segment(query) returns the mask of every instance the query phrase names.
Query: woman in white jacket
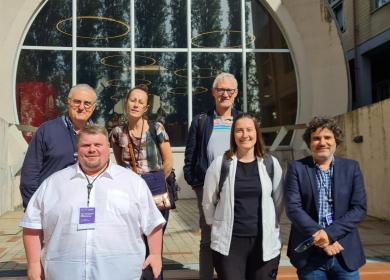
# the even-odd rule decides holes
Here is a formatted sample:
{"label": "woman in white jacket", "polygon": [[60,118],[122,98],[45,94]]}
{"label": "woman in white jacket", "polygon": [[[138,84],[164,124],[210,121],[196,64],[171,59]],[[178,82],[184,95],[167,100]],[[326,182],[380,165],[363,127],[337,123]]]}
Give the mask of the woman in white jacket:
{"label": "woman in white jacket", "polygon": [[[214,160],[207,171],[204,186],[203,200],[202,204],[207,224],[212,225],[211,244],[214,264],[218,275],[218,279],[229,280],[243,280],[276,279],[280,256],[281,246],[279,220],[283,205],[282,182],[282,170],[277,159],[265,154],[265,147],[261,132],[255,118],[246,112],[236,118],[232,126],[231,137],[231,148],[225,154]],[[222,161],[228,164],[228,174],[221,188],[219,186]],[[272,172],[267,171],[264,159],[268,156],[271,163]]]}

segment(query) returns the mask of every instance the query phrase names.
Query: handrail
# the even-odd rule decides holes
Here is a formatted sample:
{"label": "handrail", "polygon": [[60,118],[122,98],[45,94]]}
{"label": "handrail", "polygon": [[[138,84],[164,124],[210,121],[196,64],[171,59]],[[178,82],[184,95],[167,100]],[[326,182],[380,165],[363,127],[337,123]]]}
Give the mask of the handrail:
{"label": "handrail", "polygon": [[[284,125],[280,126],[268,127],[261,128],[262,133],[269,133],[276,132],[277,134],[271,146],[270,147],[270,151],[274,151],[280,144],[283,140],[284,138],[290,130],[298,130],[307,128],[306,124],[295,124],[293,125]],[[30,125],[15,124],[15,125],[20,131],[25,132],[32,132],[32,133],[36,132],[38,128]]]}

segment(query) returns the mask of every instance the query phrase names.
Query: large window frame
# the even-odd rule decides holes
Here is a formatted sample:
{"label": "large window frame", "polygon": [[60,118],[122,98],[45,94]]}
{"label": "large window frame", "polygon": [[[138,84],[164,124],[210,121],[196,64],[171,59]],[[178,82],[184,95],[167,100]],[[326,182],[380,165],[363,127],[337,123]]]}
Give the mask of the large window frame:
{"label": "large window frame", "polygon": [[[245,11],[246,0],[240,0],[241,8],[241,37],[242,43],[240,48],[197,48],[192,46],[192,31],[191,12],[192,0],[186,0],[187,31],[187,46],[184,48],[139,48],[135,46],[135,35],[133,27],[130,33],[130,47],[117,48],[107,47],[77,47],[77,16],[72,16],[72,47],[46,46],[36,46],[22,45],[30,28],[36,17],[49,0],[45,0],[40,6],[31,19],[28,25],[21,41],[21,45],[18,51],[17,60],[15,65],[18,65],[21,50],[41,50],[64,51],[71,51],[72,55],[72,86],[77,83],[77,53],[87,51],[96,51],[113,52],[124,51],[129,53],[131,58],[131,87],[135,86],[136,80],[135,55],[140,52],[147,53],[163,53],[168,52],[187,53],[187,86],[188,126],[190,126],[193,116],[193,101],[192,86],[193,82],[192,71],[192,55],[195,53],[241,53],[242,79],[242,91],[240,92],[243,101],[241,109],[246,113],[248,109],[247,92],[247,54],[252,53],[286,53],[291,55],[289,48],[248,48],[246,43],[246,15]],[[130,27],[135,26],[135,0],[130,0]],[[72,15],[77,15],[77,10],[78,0],[72,0]],[[17,71],[17,67],[15,67],[14,76],[14,85],[16,81]],[[15,88],[14,88],[14,99],[16,95]],[[296,119],[298,116],[298,112],[296,112]],[[295,71],[295,76],[298,74]],[[260,2],[261,5],[265,6]]]}

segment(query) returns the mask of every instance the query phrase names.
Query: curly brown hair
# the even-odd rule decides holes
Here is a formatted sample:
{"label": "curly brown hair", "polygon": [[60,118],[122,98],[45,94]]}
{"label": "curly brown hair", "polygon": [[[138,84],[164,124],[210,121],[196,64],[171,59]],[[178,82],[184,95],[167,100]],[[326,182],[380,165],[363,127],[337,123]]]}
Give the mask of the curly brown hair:
{"label": "curly brown hair", "polygon": [[315,116],[308,124],[306,129],[302,137],[305,142],[310,149],[311,135],[311,134],[317,130],[319,128],[326,128],[330,130],[334,135],[336,143],[336,145],[339,145],[343,140],[343,133],[341,129],[335,120],[332,118],[324,116]]}

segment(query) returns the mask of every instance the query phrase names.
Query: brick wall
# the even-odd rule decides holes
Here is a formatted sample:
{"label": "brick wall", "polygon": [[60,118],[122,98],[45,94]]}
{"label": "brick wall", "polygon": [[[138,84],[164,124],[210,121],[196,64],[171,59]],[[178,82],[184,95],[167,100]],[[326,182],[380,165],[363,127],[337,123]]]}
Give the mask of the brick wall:
{"label": "brick wall", "polygon": [[372,1],[366,0],[357,0],[349,1],[345,0],[343,3],[343,9],[345,24],[345,30],[342,34],[342,39],[345,51],[350,51],[353,47],[354,42],[353,33],[353,2],[356,6],[356,12],[358,28],[358,32],[357,41],[358,45],[359,45],[390,28],[390,4],[385,5],[378,9],[374,10],[372,8]]}

